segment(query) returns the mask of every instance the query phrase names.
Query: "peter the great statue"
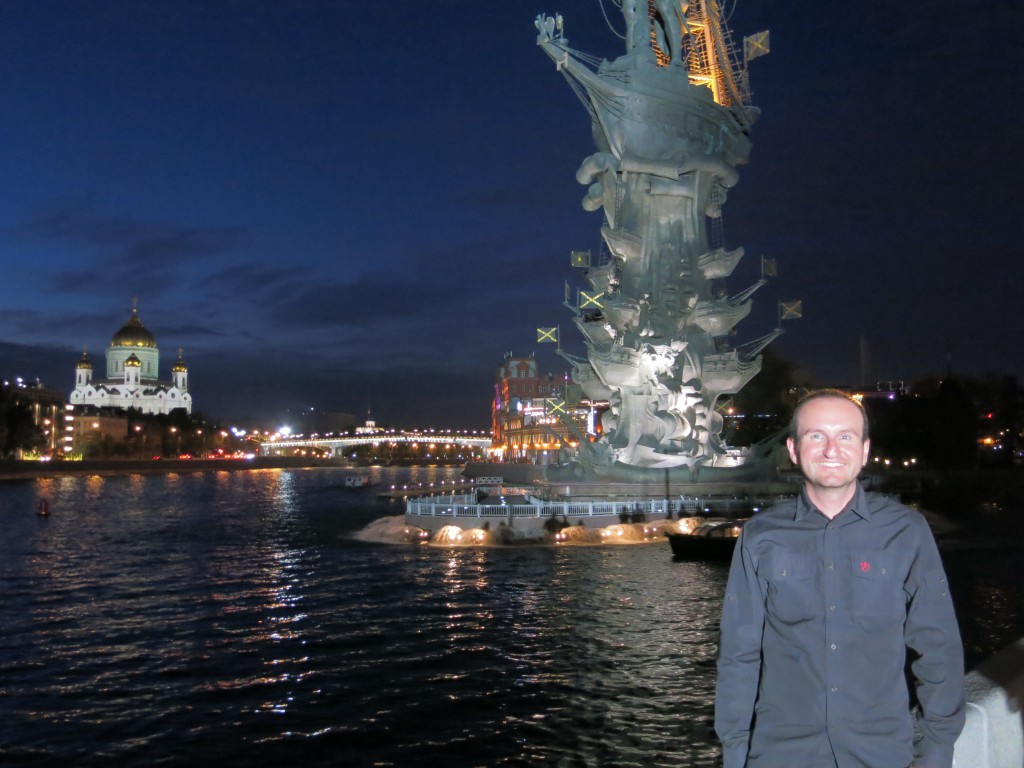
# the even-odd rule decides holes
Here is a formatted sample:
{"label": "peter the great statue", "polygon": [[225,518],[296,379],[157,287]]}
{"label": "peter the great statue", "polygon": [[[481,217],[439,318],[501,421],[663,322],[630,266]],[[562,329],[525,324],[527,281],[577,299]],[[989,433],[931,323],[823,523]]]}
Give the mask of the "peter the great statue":
{"label": "peter the great statue", "polygon": [[751,150],[749,131],[758,111],[750,105],[745,62],[767,47],[767,33],[746,39],[743,53],[735,52],[716,1],[620,0],[625,24],[626,54],[612,62],[600,61],[594,70],[569,48],[561,17],[537,17],[538,44],[556,63],[589,112],[597,151],[584,160],[576,176],[588,188],[583,208],[604,213],[601,232],[608,257],[589,264],[587,279],[592,290],[567,303],[586,342],[587,359],[561,353],[573,364],[573,376],[587,398],[610,402],[602,421],[604,434],[597,442],[580,439],[577,464],[549,470],[549,477],[644,482],[667,474],[680,481],[741,478],[761,473],[767,464],[759,452],[728,447],[722,440],[723,417],[715,407],[742,388],[761,368],[760,352],[780,330],[737,350],[727,342],[734,328],[750,311],[752,293],[764,283],[764,277],[745,291],[729,297],[723,284],[743,255],[743,249],[726,250],[719,235],[721,208]]}

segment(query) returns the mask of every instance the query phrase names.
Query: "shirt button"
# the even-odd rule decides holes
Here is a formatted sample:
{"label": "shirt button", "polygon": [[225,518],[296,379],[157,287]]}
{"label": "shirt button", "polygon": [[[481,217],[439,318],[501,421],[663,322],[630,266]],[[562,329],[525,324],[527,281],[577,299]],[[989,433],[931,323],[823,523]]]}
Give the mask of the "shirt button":
{"label": "shirt button", "polygon": [[834,527],[834,523],[830,522],[826,525],[826,527],[828,530],[832,530]]}
{"label": "shirt button", "polygon": [[830,647],[834,652],[837,648],[837,645],[833,643]]}
{"label": "shirt button", "polygon": [[838,686],[833,686],[829,689],[832,693],[836,693],[838,690]]}
{"label": "shirt button", "polygon": [[830,569],[834,569],[834,563],[833,561],[829,561],[828,564],[828,568]]}
{"label": "shirt button", "polygon": [[881,572],[883,575],[887,573],[887,569],[883,567],[881,570]]}
{"label": "shirt button", "polygon": [[836,609],[836,605],[833,604],[829,606],[829,610],[831,611],[835,611]]}

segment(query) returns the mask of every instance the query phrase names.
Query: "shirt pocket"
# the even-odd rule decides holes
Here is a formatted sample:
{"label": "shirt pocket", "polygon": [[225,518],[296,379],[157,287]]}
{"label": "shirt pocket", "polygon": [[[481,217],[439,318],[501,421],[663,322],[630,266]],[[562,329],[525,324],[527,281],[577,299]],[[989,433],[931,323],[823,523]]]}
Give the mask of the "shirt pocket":
{"label": "shirt pocket", "polygon": [[851,552],[849,565],[851,576],[850,581],[852,613],[855,621],[867,628],[877,628],[904,624],[906,617],[907,598],[904,587],[910,564],[910,556],[899,553],[872,551]]}
{"label": "shirt pocket", "polygon": [[766,612],[786,624],[795,624],[815,619],[821,615],[821,597],[815,581],[815,556],[809,555],[782,552],[773,554],[767,561],[763,575],[767,585]]}

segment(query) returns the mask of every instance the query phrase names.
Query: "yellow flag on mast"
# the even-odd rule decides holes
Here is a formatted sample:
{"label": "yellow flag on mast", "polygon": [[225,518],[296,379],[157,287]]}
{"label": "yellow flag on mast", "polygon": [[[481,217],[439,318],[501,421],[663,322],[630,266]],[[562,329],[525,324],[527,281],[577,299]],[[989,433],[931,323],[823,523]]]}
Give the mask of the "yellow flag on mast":
{"label": "yellow flag on mast", "polygon": [[565,400],[553,398],[545,398],[545,404],[548,415],[556,415],[560,414],[564,415],[568,415],[566,409],[565,411],[566,404]]}
{"label": "yellow flag on mast", "polygon": [[780,320],[802,318],[802,300],[796,300],[787,302],[782,300],[779,304]]}
{"label": "yellow flag on mast", "polygon": [[745,60],[748,62],[754,59],[767,54],[770,52],[770,39],[769,30],[765,30],[744,38],[744,50]]}
{"label": "yellow flag on mast", "polygon": [[570,262],[572,267],[583,268],[589,268],[591,265],[591,254],[589,250],[585,251],[575,251],[571,251],[571,257]]}

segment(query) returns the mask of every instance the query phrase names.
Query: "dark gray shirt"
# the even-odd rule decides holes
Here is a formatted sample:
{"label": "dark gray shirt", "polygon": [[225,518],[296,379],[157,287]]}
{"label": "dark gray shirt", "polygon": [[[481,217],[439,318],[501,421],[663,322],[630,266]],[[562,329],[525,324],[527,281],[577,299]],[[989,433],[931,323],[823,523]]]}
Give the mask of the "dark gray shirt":
{"label": "dark gray shirt", "polygon": [[[815,509],[805,495],[757,515],[744,525],[732,562],[721,622],[715,726],[723,745],[725,768],[792,768],[796,766],[855,768],[934,768],[951,768],[954,743],[964,724],[962,645],[944,571],[931,531],[921,514],[879,494],[865,493],[860,486],[850,504],[831,521]],[[920,710],[918,725],[923,735],[914,757],[913,724],[904,669],[908,647]]]}

